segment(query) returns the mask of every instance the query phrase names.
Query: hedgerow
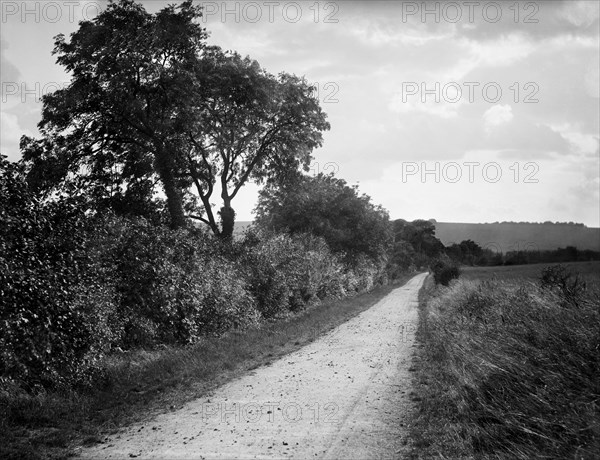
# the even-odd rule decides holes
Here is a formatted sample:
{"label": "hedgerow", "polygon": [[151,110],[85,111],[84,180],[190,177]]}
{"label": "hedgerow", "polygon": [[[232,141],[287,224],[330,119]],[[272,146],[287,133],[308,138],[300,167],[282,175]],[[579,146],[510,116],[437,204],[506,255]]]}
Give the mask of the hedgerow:
{"label": "hedgerow", "polygon": [[102,360],[115,349],[130,349],[168,344],[190,344],[207,335],[218,334],[234,328],[243,328],[262,320],[288,314],[327,298],[351,295],[370,289],[375,284],[384,280],[375,264],[366,259],[350,266],[343,262],[341,256],[333,254],[323,239],[309,234],[289,235],[255,231],[239,241],[225,243],[197,228],[172,230],[140,218],[128,218],[111,215],[91,216],[79,211],[76,204],[65,201],[45,203],[36,200],[23,188],[3,191],[6,196],[21,191],[22,198],[30,200],[30,207],[3,206],[0,263],[1,300],[0,375],[4,383],[18,384],[24,388],[68,386],[90,383],[102,367]]}

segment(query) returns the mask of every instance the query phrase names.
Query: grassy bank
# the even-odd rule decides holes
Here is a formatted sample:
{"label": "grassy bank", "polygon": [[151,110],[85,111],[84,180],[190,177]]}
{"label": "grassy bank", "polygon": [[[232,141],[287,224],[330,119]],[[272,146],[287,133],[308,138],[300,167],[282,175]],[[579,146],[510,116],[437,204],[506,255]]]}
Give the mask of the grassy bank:
{"label": "grassy bank", "polygon": [[413,445],[411,458],[561,458],[596,459],[600,448],[600,300],[599,263],[593,264],[570,264],[570,270],[580,267],[589,288],[576,303],[568,303],[554,290],[540,289],[538,280],[542,267],[524,266],[465,269],[462,279],[447,288],[437,288],[429,278],[420,294],[420,324],[417,334],[420,345],[414,359],[416,397],[418,409],[411,426]]}
{"label": "grassy bank", "polygon": [[391,291],[405,283],[412,275],[407,275],[393,284],[377,288],[370,292],[350,298],[322,303],[299,314],[243,331],[234,331],[219,337],[207,338],[192,347],[166,347],[160,350],[113,354],[105,364],[106,371],[94,389],[85,392],[47,393],[33,397],[16,391],[0,394],[0,434],[0,458],[63,458],[78,445],[101,442],[106,435],[127,424],[149,418],[154,414],[179,408],[186,402],[204,395],[211,390],[249,370],[268,363],[297,349],[372,306]]}

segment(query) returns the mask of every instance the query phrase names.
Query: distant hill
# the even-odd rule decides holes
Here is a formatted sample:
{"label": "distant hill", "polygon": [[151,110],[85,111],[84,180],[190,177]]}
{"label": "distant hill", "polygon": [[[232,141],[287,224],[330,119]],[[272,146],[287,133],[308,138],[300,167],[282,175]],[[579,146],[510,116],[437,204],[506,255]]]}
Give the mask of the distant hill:
{"label": "distant hill", "polygon": [[555,223],[487,223],[483,224],[440,222],[434,222],[437,237],[441,240],[444,245],[448,245],[470,239],[485,248],[503,252],[518,250],[553,250],[561,247],[574,246],[581,250],[590,249],[600,251],[600,228],[587,227],[580,224]]}
{"label": "distant hill", "polygon": [[[441,240],[444,245],[449,245],[469,239],[484,247],[500,252],[506,252],[516,250],[554,250],[560,247],[574,246],[581,250],[590,249],[600,252],[600,228],[588,227],[579,224],[551,223],[468,223],[434,222],[437,237]],[[234,235],[241,235],[252,222],[248,221],[240,221],[235,224]]]}

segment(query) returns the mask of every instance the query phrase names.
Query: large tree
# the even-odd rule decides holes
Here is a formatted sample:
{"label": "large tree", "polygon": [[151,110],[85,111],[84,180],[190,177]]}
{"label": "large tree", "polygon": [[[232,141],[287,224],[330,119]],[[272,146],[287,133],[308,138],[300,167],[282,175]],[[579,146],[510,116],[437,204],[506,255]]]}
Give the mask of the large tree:
{"label": "large tree", "polygon": [[[305,80],[286,74],[275,77],[267,73],[256,62],[205,44],[206,31],[197,24],[202,11],[188,0],[177,7],[171,5],[153,15],[131,0],[112,3],[95,20],[83,22],[68,42],[61,34],[56,39],[54,53],[72,77],[69,86],[44,97],[42,120],[39,125],[44,137],[40,140],[23,138],[24,157],[32,164],[30,177],[47,190],[70,181],[82,194],[95,189],[97,194],[131,196],[148,201],[152,201],[157,181],[162,185],[173,228],[183,226],[187,216],[203,220],[217,234],[228,237],[232,234],[235,214],[231,202],[247,181],[281,180],[310,163],[312,150],[322,144],[321,132],[330,128],[309,84]],[[217,182],[221,190],[221,228],[217,225],[210,200]],[[192,186],[202,202],[199,207],[190,192]]]}
{"label": "large tree", "polygon": [[416,253],[420,253],[430,257],[436,257],[443,251],[444,247],[443,243],[435,236],[435,226],[433,222],[427,220],[417,219],[412,222],[408,222],[402,219],[396,219],[393,223],[395,242],[408,242],[413,248]]}
{"label": "large tree", "polygon": [[200,10],[188,0],[178,7],[168,6],[154,15],[148,14],[142,6],[129,0],[108,4],[107,9],[91,21],[83,21],[68,42],[62,34],[56,37],[54,52],[58,61],[72,77],[69,86],[44,97],[42,119],[39,126],[44,138],[38,141],[23,139],[24,158],[33,162],[32,171],[42,171],[32,176],[71,180],[84,194],[90,189],[123,190],[140,181],[151,182],[157,177],[162,184],[173,228],[184,225],[183,192],[187,184],[177,173],[183,166],[184,157],[175,144],[176,134],[181,124],[189,121],[182,118],[181,107],[186,101],[185,87],[193,82],[193,74],[205,45],[206,31],[193,21],[201,16]]}
{"label": "large tree", "polygon": [[377,262],[385,259],[392,243],[392,230],[387,211],[378,205],[374,205],[368,195],[359,193],[357,186],[349,186],[346,181],[331,174],[327,175],[320,174],[314,177],[305,176],[283,187],[273,185],[265,188],[260,192],[259,201],[256,209],[258,225],[265,228],[293,233],[306,232],[323,237],[334,252],[344,254],[349,262],[357,260],[363,255]]}
{"label": "large tree", "polygon": [[[302,168],[307,171],[311,160],[311,151],[322,144],[322,131],[330,128],[314,94],[313,87],[304,79],[282,72],[276,77],[263,70],[256,61],[242,57],[236,53],[226,53],[217,47],[205,50],[202,63],[203,69],[197,74],[201,81],[194,86],[193,103],[189,107],[194,113],[190,118],[198,118],[202,123],[188,125],[182,141],[187,148],[189,173],[193,180],[205,212],[206,216],[195,216],[209,225],[215,232],[229,237],[233,231],[234,213],[231,203],[243,185],[249,181],[283,184],[292,180]],[[217,183],[221,191],[222,206],[219,212],[223,229],[218,229],[209,200]]]}

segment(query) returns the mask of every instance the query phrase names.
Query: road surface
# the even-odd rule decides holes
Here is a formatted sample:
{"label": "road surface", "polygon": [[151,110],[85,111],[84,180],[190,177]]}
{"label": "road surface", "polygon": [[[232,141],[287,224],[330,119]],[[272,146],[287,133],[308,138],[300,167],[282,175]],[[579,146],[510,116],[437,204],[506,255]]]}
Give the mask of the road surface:
{"label": "road surface", "polygon": [[298,458],[352,459],[401,458],[406,449],[406,420],[413,404],[410,399],[410,364],[417,322],[417,296],[426,274],[416,276],[403,286],[396,289],[371,308],[308,345],[266,366],[258,368],[219,388],[206,397],[190,402],[181,409],[160,415],[153,420],[128,427],[105,442],[79,452],[82,458],[201,459]]}

